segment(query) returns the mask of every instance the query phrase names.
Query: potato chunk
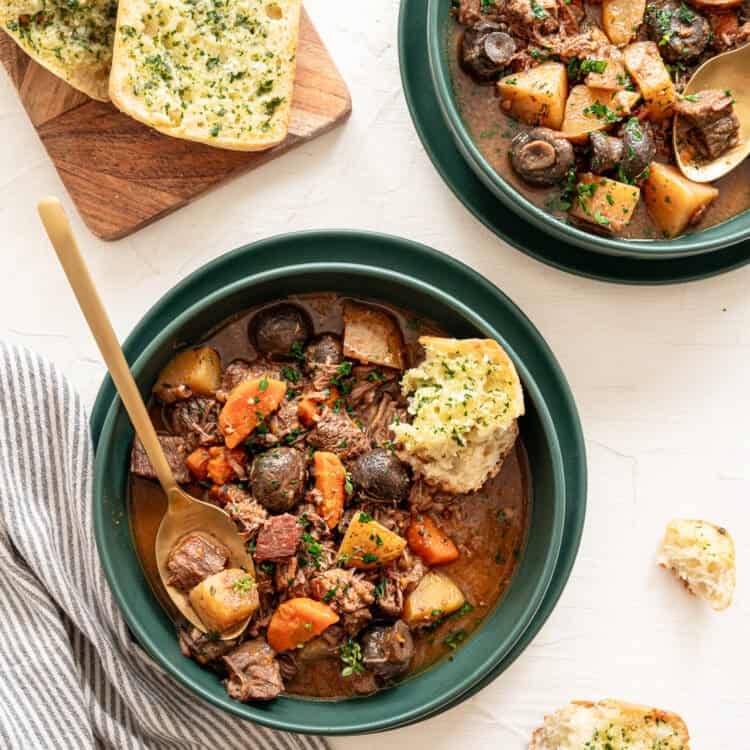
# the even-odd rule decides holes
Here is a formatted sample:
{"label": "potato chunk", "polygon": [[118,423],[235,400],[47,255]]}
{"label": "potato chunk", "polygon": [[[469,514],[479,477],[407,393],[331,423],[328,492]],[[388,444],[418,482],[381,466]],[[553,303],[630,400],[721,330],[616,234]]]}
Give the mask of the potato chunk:
{"label": "potato chunk", "polygon": [[562,124],[568,84],[566,66],[557,62],[546,62],[530,70],[503,77],[497,84],[502,101],[501,107],[506,112],[521,121],[531,125],[548,127],[557,130]]}
{"label": "potato chunk", "polygon": [[622,53],[615,48],[611,48],[610,54],[602,59],[607,65],[602,72],[593,71],[587,74],[584,81],[587,86],[597,89],[604,89],[614,91],[620,91],[625,89],[629,79],[624,64]]}
{"label": "potato chunk", "polygon": [[349,525],[340,546],[338,554],[339,558],[346,567],[354,567],[362,569],[371,569],[396,559],[401,555],[407,543],[404,538],[391,531],[365,513],[356,513]]}
{"label": "potato chunk", "polygon": [[415,589],[407,596],[404,604],[403,619],[411,626],[431,623],[460,609],[465,604],[465,597],[453,580],[443,573],[430,571],[422,579]]}
{"label": "potato chunk", "polygon": [[618,46],[624,46],[634,39],[644,19],[646,0],[602,0],[602,25],[611,42]]}
{"label": "potato chunk", "polygon": [[237,626],[253,614],[259,606],[257,587],[254,577],[243,569],[231,568],[207,577],[192,589],[189,595],[190,604],[209,631],[223,633]]}
{"label": "potato chunk", "polygon": [[613,233],[619,232],[627,226],[631,220],[640,196],[640,189],[636,186],[630,185],[589,173],[579,175],[576,200],[570,211],[571,215],[581,220]]}
{"label": "potato chunk", "polygon": [[632,111],[633,106],[641,97],[635,92],[597,89],[584,85],[576,85],[571,90],[566,104],[562,130],[563,136],[575,143],[586,143],[590,132],[609,129]]}
{"label": "potato chunk", "polygon": [[676,98],[675,90],[669,73],[659,52],[658,46],[653,42],[637,42],[626,47],[624,51],[625,66],[639,88],[647,106],[650,119],[660,121],[672,114]]}
{"label": "potato chunk", "polygon": [[193,394],[205,396],[211,395],[219,388],[221,379],[221,361],[216,351],[208,347],[201,348],[179,352],[160,373],[153,389],[154,393],[160,397],[165,390],[173,389],[179,386],[187,386]]}
{"label": "potato chunk", "polygon": [[398,325],[393,317],[381,309],[347,300],[344,304],[344,327],[343,354],[367,364],[374,364],[397,369],[404,369],[403,340]]}
{"label": "potato chunk", "polygon": [[713,186],[694,182],[684,177],[678,169],[672,166],[655,162],[651,164],[649,177],[643,186],[644,200],[651,216],[665,237],[671,238],[681,234],[691,224],[700,220],[708,206],[719,196],[719,191]]}

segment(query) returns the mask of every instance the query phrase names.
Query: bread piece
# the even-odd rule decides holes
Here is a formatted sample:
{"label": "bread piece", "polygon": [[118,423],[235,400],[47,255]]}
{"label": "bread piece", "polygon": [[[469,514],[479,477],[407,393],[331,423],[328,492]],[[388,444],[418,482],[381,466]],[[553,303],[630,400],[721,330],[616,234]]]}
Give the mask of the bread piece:
{"label": "bread piece", "polygon": [[517,418],[524,413],[523,392],[516,369],[505,351],[493,340],[468,339],[464,340],[430,337],[421,337],[419,341],[425,349],[426,357],[421,365],[406,372],[401,380],[402,391],[409,399],[409,412],[413,418],[411,423],[392,425],[398,446],[398,456],[410,464],[416,473],[441,491],[453,493],[467,493],[478,489],[501,469],[503,457],[511,450],[518,435]]}
{"label": "bread piece", "polygon": [[280,143],[288,134],[302,0],[120,0],[110,86],[111,100],[125,113],[165,134],[227,149],[253,151],[268,149]]}
{"label": "bread piece", "polygon": [[95,99],[104,101],[108,100],[108,87],[117,5],[116,0],[0,0],[0,27],[8,33],[30,57],[75,88]]}
{"label": "bread piece", "polygon": [[688,730],[683,720],[674,713],[606,698],[596,703],[576,701],[546,717],[543,726],[534,731],[528,750],[690,750]]}
{"label": "bread piece", "polygon": [[667,526],[658,561],[661,566],[672,570],[691,593],[709,602],[714,610],[719,611],[728,608],[732,601],[736,580],[735,550],[733,540],[725,528],[700,520],[675,519]]}

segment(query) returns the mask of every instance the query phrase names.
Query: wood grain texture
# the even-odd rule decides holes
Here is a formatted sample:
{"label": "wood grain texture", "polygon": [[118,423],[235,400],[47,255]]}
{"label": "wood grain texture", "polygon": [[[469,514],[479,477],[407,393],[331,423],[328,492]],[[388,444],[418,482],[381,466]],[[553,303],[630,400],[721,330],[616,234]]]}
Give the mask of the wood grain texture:
{"label": "wood grain texture", "polygon": [[4,33],[0,32],[0,61],[8,73],[33,124],[86,224],[96,236],[106,240],[121,238],[176,209],[230,177],[258,167],[299,144],[321,135],[347,119],[351,111],[351,99],[346,85],[308,16],[302,12],[296,74],[289,135],[282,144],[266,152],[247,153],[224,150],[162,135],[119,112],[111,104],[93,101],[35,63]]}

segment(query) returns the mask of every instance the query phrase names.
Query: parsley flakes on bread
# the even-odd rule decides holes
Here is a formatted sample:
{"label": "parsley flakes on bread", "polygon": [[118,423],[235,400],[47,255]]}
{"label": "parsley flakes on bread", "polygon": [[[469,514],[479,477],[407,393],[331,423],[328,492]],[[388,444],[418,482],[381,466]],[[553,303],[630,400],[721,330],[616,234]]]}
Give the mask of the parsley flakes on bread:
{"label": "parsley flakes on bread", "polygon": [[675,713],[606,698],[596,703],[577,701],[545,717],[544,724],[533,732],[529,750],[690,750],[688,729],[683,720]]}
{"label": "parsley flakes on bread", "polygon": [[117,5],[116,0],[0,0],[0,25],[30,57],[69,84],[94,99],[108,101],[108,88]]}
{"label": "parsley flakes on bread", "polygon": [[524,414],[523,392],[516,369],[505,351],[493,340],[468,339],[464,340],[423,336],[419,340],[425,351],[425,360],[418,366],[407,371],[401,380],[402,391],[409,401],[408,411],[413,418],[411,423],[402,423],[391,426],[399,446],[398,456],[411,465],[416,474],[441,491],[459,494],[475,491],[500,470],[503,459],[512,449],[518,435],[517,419]]}
{"label": "parsley flakes on bread", "polygon": [[271,148],[285,139],[289,124],[302,0],[276,0],[272,2],[253,0],[120,0],[109,92],[113,103],[126,114],[168,135],[233,150],[255,151]]}

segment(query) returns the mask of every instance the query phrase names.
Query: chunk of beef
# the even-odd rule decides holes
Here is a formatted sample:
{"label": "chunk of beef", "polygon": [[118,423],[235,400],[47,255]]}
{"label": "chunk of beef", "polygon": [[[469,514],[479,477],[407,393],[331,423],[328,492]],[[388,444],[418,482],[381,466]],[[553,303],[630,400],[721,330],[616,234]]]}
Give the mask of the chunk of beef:
{"label": "chunk of beef", "polygon": [[272,512],[281,512],[288,511],[300,501],[303,495],[306,469],[305,458],[301,452],[291,447],[278,447],[256,456],[251,467],[250,478],[253,496],[265,507]]}
{"label": "chunk of beef", "polygon": [[341,458],[345,459],[355,457],[369,449],[369,444],[366,436],[344,411],[337,413],[326,407],[315,427],[307,436],[307,440],[310,445],[322,450],[335,453]]}
{"label": "chunk of beef", "polygon": [[275,699],[284,688],[279,665],[274,652],[264,639],[257,638],[241,644],[222,658],[230,674],[226,684],[227,691],[230,697],[241,702],[247,702],[252,700],[265,701]]}
{"label": "chunk of beef", "polygon": [[[159,435],[158,438],[167,460],[177,482],[181,484],[188,484],[191,480],[186,462],[190,449],[189,443],[184,437]],[[133,444],[130,471],[136,475],[148,479],[157,479],[156,474],[147,456],[140,439],[136,437]]]}
{"label": "chunk of beef", "polygon": [[385,679],[390,679],[406,672],[414,654],[415,648],[409,627],[402,620],[398,620],[391,626],[381,626],[370,629],[362,639],[363,664],[374,673]]}
{"label": "chunk of beef", "polygon": [[196,532],[192,532],[181,538],[170,552],[167,562],[167,568],[169,575],[167,582],[171,585],[184,591],[189,591],[209,576],[224,570],[228,563],[230,554],[226,546],[206,534]]}
{"label": "chunk of beef", "polygon": [[377,588],[378,595],[376,602],[378,607],[383,614],[391,618],[400,617],[403,610],[405,596],[414,590],[426,573],[428,569],[419,557],[406,550],[397,561],[390,564],[383,572]]}
{"label": "chunk of beef", "polygon": [[280,369],[277,365],[271,364],[263,359],[251,363],[241,359],[237,359],[231,362],[223,372],[220,387],[216,395],[218,401],[225,402],[230,392],[238,385],[247,380],[260,378],[264,376],[276,379],[281,377]]}
{"label": "chunk of beef", "polygon": [[205,666],[218,660],[234,648],[237,644],[237,639],[227,640],[222,640],[204,633],[194,627],[178,629],[180,649],[185,656],[192,658],[200,664]]}
{"label": "chunk of beef", "polygon": [[254,500],[249,492],[236,484],[225,484],[219,486],[215,486],[210,490],[209,497],[217,504],[223,507],[238,527],[238,531],[245,541],[255,539],[258,533],[268,518],[268,512],[258,502]]}
{"label": "chunk of beef", "polygon": [[292,652],[284,652],[286,653],[277,654],[276,658],[279,664],[282,679],[285,683],[294,679],[299,671],[299,667],[296,655]]}
{"label": "chunk of beef", "polygon": [[378,687],[374,674],[369,669],[361,673],[354,673],[345,680],[350,685],[352,692],[358,695],[369,695],[377,691]]}
{"label": "chunk of beef", "polygon": [[342,626],[349,637],[354,638],[371,623],[373,619],[373,615],[371,611],[368,607],[362,607],[350,613],[343,613],[341,619]]}
{"label": "chunk of beef", "polygon": [[714,160],[738,144],[739,138],[739,121],[733,107],[733,98],[730,92],[710,89],[696,93],[688,98],[679,98],[674,109],[687,125],[687,130],[681,130],[688,142],[695,146],[700,156]]}
{"label": "chunk of beef", "polygon": [[215,444],[220,438],[218,421],[221,405],[215,398],[193,397],[170,406],[166,411],[166,419],[172,432],[186,438],[194,446]]}
{"label": "chunk of beef", "polygon": [[301,529],[295,516],[287,514],[276,516],[271,516],[261,529],[258,535],[254,555],[255,561],[281,561],[295,555],[300,537]]}
{"label": "chunk of beef", "polygon": [[496,4],[488,4],[479,0],[460,0],[457,15],[459,22],[463,25],[471,26],[483,19],[491,19],[497,16],[498,10]]}
{"label": "chunk of beef", "polygon": [[326,603],[337,612],[352,613],[362,608],[366,608],[374,602],[374,594],[375,586],[353,570],[334,568],[311,579],[311,594],[313,598]]}

